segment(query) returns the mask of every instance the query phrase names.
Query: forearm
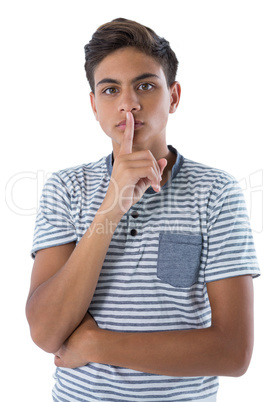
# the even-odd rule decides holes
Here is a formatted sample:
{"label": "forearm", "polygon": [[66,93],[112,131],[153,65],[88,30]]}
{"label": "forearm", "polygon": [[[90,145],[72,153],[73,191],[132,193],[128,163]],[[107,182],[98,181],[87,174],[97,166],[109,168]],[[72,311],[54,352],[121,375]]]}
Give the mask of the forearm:
{"label": "forearm", "polygon": [[84,316],[90,304],[98,281],[99,276],[113,233],[117,225],[117,221],[112,218],[109,214],[97,214],[90,227],[85,234],[72,253],[70,257],[63,267],[54,275],[45,282],[40,285],[29,297],[27,304],[27,317],[30,324],[33,340],[42,348],[50,352],[55,352],[75,329],[79,324]]}
{"label": "forearm", "polygon": [[[251,276],[241,276],[213,282],[207,284],[208,293],[212,312],[212,327],[201,329],[140,333],[131,333],[115,332],[98,328],[93,318],[88,315],[85,318],[85,324],[71,336],[67,346],[60,351],[59,363],[66,367],[78,367],[81,361],[86,362],[92,362],[123,367],[143,372],[174,376],[212,376],[216,375],[239,376],[246,372],[252,355],[254,334],[253,305],[253,286]],[[82,355],[83,359],[75,360],[76,350]]]}
{"label": "forearm", "polygon": [[241,375],[245,369],[244,357],[236,346],[237,344],[236,340],[230,340],[231,337],[223,333],[217,327],[211,327],[205,329],[195,330],[175,331],[148,333],[122,333],[107,331],[96,332],[97,340],[95,344],[95,348],[90,348],[88,358],[90,362],[92,352],[94,362],[118,366],[155,374],[174,376],[194,376],[227,375],[234,376]]}

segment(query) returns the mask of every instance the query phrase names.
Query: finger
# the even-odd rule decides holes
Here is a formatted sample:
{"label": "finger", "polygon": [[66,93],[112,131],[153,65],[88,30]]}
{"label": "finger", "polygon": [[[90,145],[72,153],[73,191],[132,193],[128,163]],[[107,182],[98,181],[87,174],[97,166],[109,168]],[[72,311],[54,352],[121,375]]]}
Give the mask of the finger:
{"label": "finger", "polygon": [[128,154],[132,153],[132,148],[134,132],[134,118],[131,112],[127,112],[126,115],[126,127],[123,135],[123,139],[121,143],[119,154],[120,155]]}
{"label": "finger", "polygon": [[[152,187],[156,192],[160,191],[160,183],[162,179],[161,175],[167,163],[166,159],[159,160],[159,164],[152,155],[153,154],[144,151],[143,153],[145,158],[141,159],[131,160],[131,163],[128,163],[128,167],[124,171],[128,176],[130,178],[134,179],[137,184],[141,178],[143,180],[148,179]],[[132,156],[140,154],[139,152],[135,152]],[[142,156],[141,152],[140,153]]]}
{"label": "finger", "polygon": [[154,182],[151,184],[155,192],[159,192],[161,189],[161,184],[160,184],[162,179],[162,175],[164,170],[167,165],[167,160],[164,158],[163,158],[159,160],[158,159],[157,163],[159,171],[159,173],[158,177],[159,177],[158,181]]}
{"label": "finger", "polygon": [[167,165],[167,160],[165,158],[161,158],[163,159],[159,159],[157,162],[160,170],[160,174],[162,177],[163,173],[163,172],[165,168]]}
{"label": "finger", "polygon": [[61,367],[63,366],[62,362],[63,363],[59,356],[55,355],[54,359],[54,363],[56,367]]}
{"label": "finger", "polygon": [[125,172],[129,178],[137,184],[140,183],[140,180],[147,183],[149,182],[152,187],[156,192],[160,191],[160,178],[159,169],[157,169],[157,172],[150,163],[149,166],[146,160],[145,163],[137,164],[135,164],[135,167],[132,167],[125,171]]}

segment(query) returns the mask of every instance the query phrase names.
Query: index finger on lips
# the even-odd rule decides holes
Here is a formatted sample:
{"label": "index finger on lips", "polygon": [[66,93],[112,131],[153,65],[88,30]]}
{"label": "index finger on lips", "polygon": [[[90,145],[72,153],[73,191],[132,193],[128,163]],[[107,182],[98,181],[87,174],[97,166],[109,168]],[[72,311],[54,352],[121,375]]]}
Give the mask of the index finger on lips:
{"label": "index finger on lips", "polygon": [[132,148],[134,132],[134,118],[131,112],[127,112],[126,115],[126,127],[123,135],[123,139],[121,143],[119,154],[120,155],[128,154],[132,153]]}

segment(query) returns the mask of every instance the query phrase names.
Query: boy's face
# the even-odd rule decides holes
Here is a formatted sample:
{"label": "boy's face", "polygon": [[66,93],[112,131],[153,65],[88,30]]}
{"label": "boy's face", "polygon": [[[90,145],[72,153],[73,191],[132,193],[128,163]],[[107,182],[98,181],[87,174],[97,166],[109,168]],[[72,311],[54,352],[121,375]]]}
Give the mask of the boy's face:
{"label": "boy's face", "polygon": [[93,111],[103,130],[112,140],[115,158],[119,151],[125,128],[126,112],[131,111],[134,117],[135,121],[133,145],[133,152],[136,150],[147,149],[151,150],[154,155],[161,153],[166,152],[166,140],[165,136],[168,117],[169,113],[174,113],[179,103],[180,91],[180,87],[177,82],[173,83],[168,89],[165,76],[161,65],[151,57],[139,51],[138,49],[129,47],[117,50],[106,57],[102,61],[97,67],[94,75],[95,81],[95,94],[90,94]]}

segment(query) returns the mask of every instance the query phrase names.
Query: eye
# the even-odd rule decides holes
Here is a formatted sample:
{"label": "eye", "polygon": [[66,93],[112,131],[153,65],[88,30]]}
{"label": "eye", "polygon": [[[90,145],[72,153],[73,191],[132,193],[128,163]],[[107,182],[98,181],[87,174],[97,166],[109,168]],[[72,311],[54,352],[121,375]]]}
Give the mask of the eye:
{"label": "eye", "polygon": [[139,89],[143,91],[147,91],[152,89],[153,87],[153,85],[149,83],[143,83],[139,85],[138,88]]}
{"label": "eye", "polygon": [[113,95],[117,93],[118,93],[118,89],[114,87],[110,87],[108,88],[107,88],[102,92],[109,95]]}

